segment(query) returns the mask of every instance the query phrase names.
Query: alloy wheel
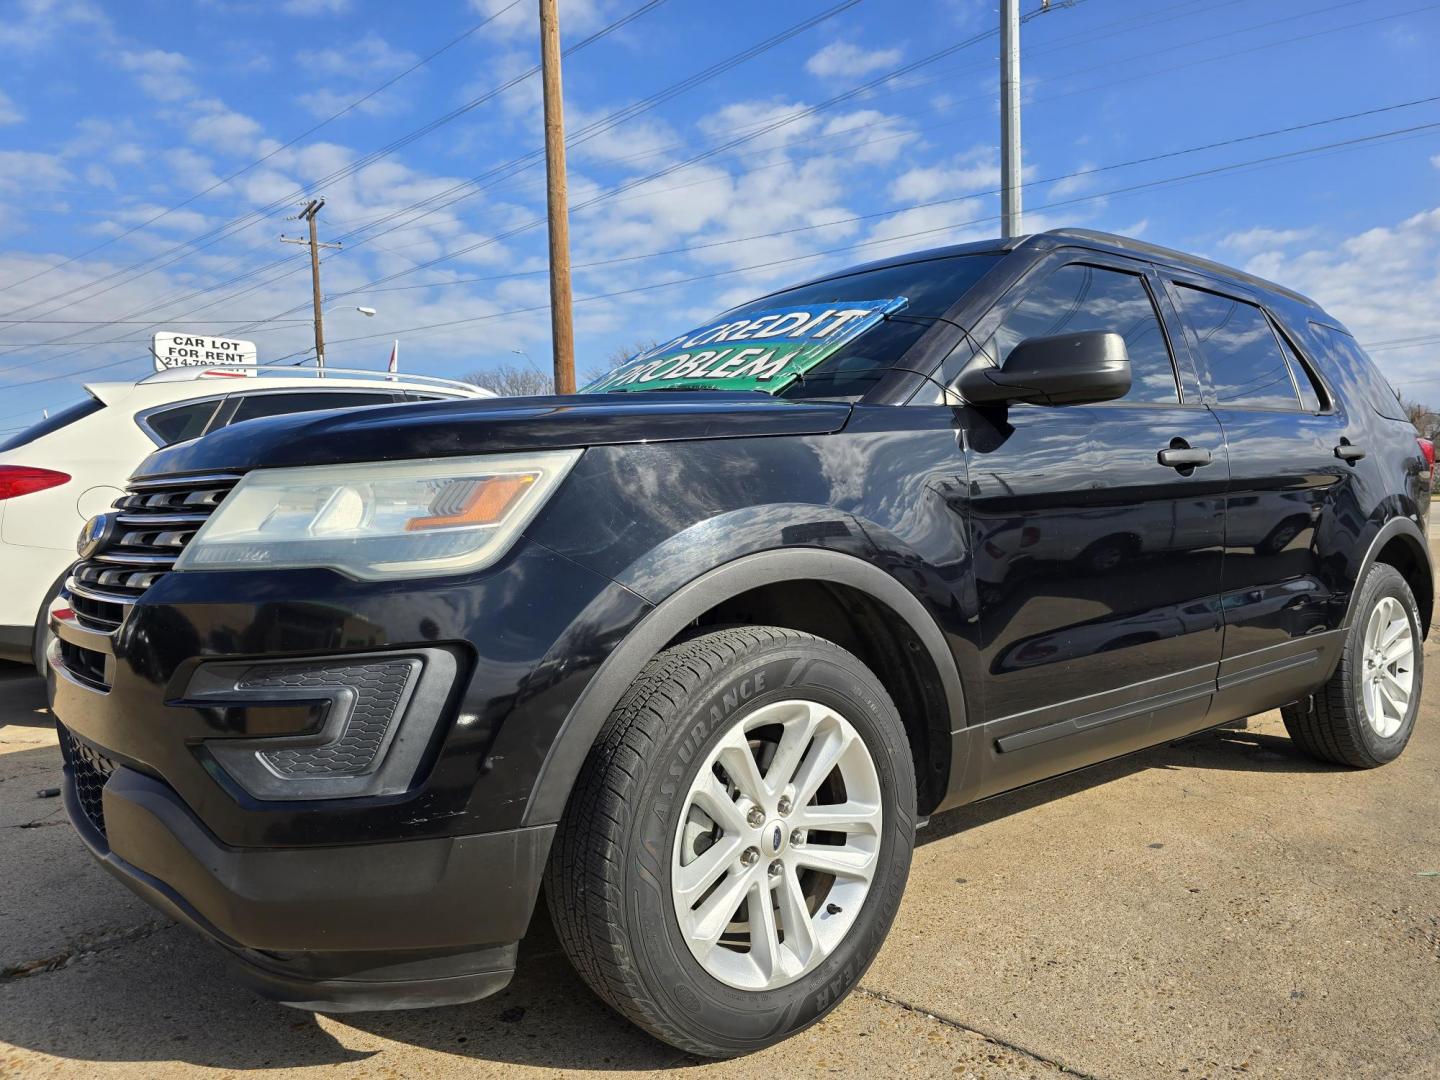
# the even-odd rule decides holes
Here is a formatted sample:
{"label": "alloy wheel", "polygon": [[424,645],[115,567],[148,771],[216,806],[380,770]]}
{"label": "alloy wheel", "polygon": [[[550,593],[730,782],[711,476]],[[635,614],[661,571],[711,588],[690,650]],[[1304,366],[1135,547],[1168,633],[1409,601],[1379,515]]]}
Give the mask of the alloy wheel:
{"label": "alloy wheel", "polygon": [[764,704],[735,723],[702,763],[686,794],[672,846],[671,891],[679,926],[693,956],[711,976],[730,986],[747,990],[769,990],[788,985],[816,968],[841,943],[857,918],[869,892],[879,853],[883,812],[879,775],[869,750],[851,722],[830,707],[812,701],[791,699]]}
{"label": "alloy wheel", "polygon": [[1415,651],[1414,637],[1408,614],[1400,602],[1392,596],[1383,596],[1378,600],[1368,620],[1363,641],[1363,676],[1362,691],[1367,720],[1381,737],[1389,738],[1399,731],[1407,716],[1413,690]]}

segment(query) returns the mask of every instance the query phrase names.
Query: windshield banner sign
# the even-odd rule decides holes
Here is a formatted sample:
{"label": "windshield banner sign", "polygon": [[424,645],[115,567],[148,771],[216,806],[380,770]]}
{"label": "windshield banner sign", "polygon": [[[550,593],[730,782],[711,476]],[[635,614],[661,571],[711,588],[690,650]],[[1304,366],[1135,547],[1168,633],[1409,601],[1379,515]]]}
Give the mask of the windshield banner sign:
{"label": "windshield banner sign", "polygon": [[638,354],[581,391],[597,393],[676,388],[776,392],[906,304],[905,297],[885,300],[838,301],[828,305],[798,305],[767,310],[714,322]]}

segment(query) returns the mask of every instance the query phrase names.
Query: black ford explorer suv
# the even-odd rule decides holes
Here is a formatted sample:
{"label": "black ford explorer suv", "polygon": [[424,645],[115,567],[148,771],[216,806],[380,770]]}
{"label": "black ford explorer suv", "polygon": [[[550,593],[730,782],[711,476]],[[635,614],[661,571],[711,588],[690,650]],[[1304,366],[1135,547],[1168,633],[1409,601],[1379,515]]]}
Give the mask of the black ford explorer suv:
{"label": "black ford explorer suv", "polygon": [[594,991],[627,1018],[678,1047],[716,1057],[757,1049],[816,1022],[853,987],[883,942],[905,885],[916,827],[935,812],[1277,706],[1301,750],[1341,766],[1376,767],[1401,753],[1415,723],[1433,592],[1425,533],[1433,458],[1352,336],[1318,305],[1286,289],[1202,260],[1114,236],[1066,231],[893,258],[769,295],[645,352],[577,396],[403,405],[259,420],[154,453],[114,510],[88,524],[68,589],[52,610],[52,695],[66,761],[66,809],[101,864],[149,901],[223,945],[260,991],[305,1009],[370,1009],[466,1002],[506,985],[542,887],[563,947]]}

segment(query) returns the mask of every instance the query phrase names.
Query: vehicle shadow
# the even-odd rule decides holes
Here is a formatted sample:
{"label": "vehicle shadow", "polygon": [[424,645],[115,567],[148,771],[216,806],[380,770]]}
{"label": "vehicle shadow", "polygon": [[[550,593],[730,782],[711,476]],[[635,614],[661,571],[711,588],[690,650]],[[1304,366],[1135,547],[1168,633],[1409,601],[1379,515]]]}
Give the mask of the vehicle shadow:
{"label": "vehicle shadow", "polygon": [[1205,731],[1125,757],[1121,757],[933,816],[928,825],[917,833],[917,844],[922,846],[1146,770],[1190,768],[1213,769],[1235,772],[1309,773],[1343,771],[1343,767],[1321,763],[1302,754],[1288,738],[1235,727],[1224,727]]}
{"label": "vehicle shadow", "polygon": [[11,725],[20,726],[48,727],[53,726],[53,720],[49,712],[45,684],[30,666],[0,660],[0,728]]}
{"label": "vehicle shadow", "polygon": [[[516,979],[501,993],[473,1004],[412,1012],[358,1013],[329,1017],[289,1010],[254,996],[235,981],[220,950],[181,927],[171,926],[116,946],[81,953],[76,963],[42,974],[0,979],[0,1042],[67,1060],[94,1062],[174,1061],[229,1070],[355,1064],[403,1045],[480,1063],[521,1064],[570,1072],[669,1069],[703,1063],[641,1033],[610,1012],[573,972],[557,941],[542,900],[523,945]],[[1223,730],[1206,733],[937,816],[919,837],[926,844],[1146,769],[1206,768],[1287,772],[1324,770],[1291,750],[1287,739],[1245,731]],[[75,873],[100,874],[77,843],[49,846],[47,859],[73,861]],[[96,928],[116,923],[122,891],[116,884],[117,912],[91,911]],[[0,863],[0,873],[26,874],[26,867]]]}

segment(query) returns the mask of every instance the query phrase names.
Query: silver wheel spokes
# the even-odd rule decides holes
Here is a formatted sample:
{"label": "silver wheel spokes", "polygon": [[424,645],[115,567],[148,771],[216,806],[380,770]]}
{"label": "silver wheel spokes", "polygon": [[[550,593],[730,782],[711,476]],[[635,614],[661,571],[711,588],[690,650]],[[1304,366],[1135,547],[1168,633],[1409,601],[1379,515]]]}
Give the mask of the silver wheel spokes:
{"label": "silver wheel spokes", "polygon": [[686,796],[673,844],[671,873],[672,895],[679,925],[693,956],[711,975],[730,986],[752,990],[774,989],[794,981],[821,964],[851,929],[869,890],[879,850],[882,816],[879,776],[866,745],[850,722],[829,707],[803,700],[786,700],[762,706],[735,724],[702,764]]}
{"label": "silver wheel spokes", "polygon": [[1395,598],[1387,596],[1380,599],[1370,614],[1363,641],[1363,676],[1362,691],[1367,720],[1381,737],[1391,737],[1399,731],[1407,716],[1413,690],[1415,650],[1411,624],[1405,609]]}

